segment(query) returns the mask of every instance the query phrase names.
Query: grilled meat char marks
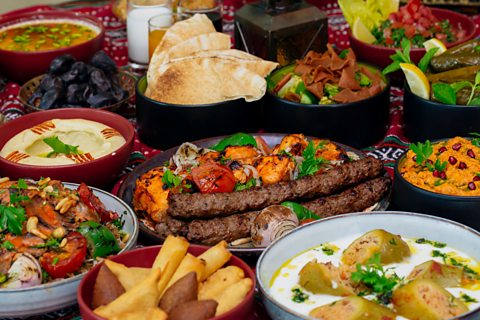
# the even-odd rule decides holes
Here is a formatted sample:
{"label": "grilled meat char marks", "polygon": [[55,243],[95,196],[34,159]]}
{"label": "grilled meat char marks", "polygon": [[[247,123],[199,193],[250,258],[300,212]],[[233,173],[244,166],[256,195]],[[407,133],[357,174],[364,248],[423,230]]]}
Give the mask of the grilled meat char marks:
{"label": "grilled meat char marks", "polygon": [[236,213],[257,210],[289,200],[310,199],[331,194],[343,189],[380,175],[383,169],[382,162],[372,157],[368,157],[336,167],[322,174],[309,176],[296,180],[268,185],[262,187],[229,193],[223,193],[203,194],[199,193],[189,194],[170,194],[169,199],[169,207],[167,213],[172,217],[179,219],[201,219],[226,216]]}
{"label": "grilled meat char marks", "polygon": [[[168,216],[164,222],[157,224],[156,229],[159,234],[165,238],[170,234],[182,235],[192,242],[207,245],[213,245],[222,240],[229,242],[250,236],[250,231],[253,221],[260,211],[253,211],[251,212],[236,214],[225,217],[220,217],[204,220],[200,219],[196,219],[189,221],[175,219]],[[386,177],[379,177],[367,181],[345,190],[341,193],[316,199],[302,204],[322,218],[345,213],[365,210],[382,199],[385,194],[389,191],[390,182],[390,178]]]}

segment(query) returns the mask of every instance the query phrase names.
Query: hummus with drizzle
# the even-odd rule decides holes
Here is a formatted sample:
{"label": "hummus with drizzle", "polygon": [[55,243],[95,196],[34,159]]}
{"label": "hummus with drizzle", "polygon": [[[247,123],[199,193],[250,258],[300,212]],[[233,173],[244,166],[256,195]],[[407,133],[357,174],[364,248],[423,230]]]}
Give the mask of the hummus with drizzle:
{"label": "hummus with drizzle", "polygon": [[[116,130],[99,122],[81,119],[52,119],[22,131],[10,139],[3,147],[0,152],[0,156],[10,161],[23,164],[43,166],[60,165],[67,165],[91,161],[114,152],[127,142],[125,138]],[[54,138],[60,143],[69,147],[74,148],[75,152],[69,153],[62,153],[55,150],[44,141],[50,138]]]}

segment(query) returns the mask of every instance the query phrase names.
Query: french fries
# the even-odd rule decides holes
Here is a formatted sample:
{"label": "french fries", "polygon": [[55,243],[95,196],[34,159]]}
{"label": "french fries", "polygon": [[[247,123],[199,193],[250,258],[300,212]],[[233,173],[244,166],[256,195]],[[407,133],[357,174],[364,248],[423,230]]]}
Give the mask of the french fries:
{"label": "french fries", "polygon": [[229,261],[232,254],[226,249],[227,245],[226,241],[222,241],[218,243],[218,244],[206,251],[198,257],[201,260],[205,261],[205,273],[202,279],[203,281],[207,278]]}
{"label": "french fries", "polygon": [[[241,268],[234,266],[222,267],[230,260],[231,254],[226,248],[227,244],[223,241],[196,257],[187,252],[189,244],[184,238],[180,237],[169,236],[157,256],[151,268],[143,268],[129,267],[106,259],[103,268],[111,271],[109,278],[97,279],[95,286],[106,286],[98,291],[105,302],[94,310],[96,314],[109,320],[158,320],[171,320],[184,319],[186,314],[192,320],[206,320],[216,315],[223,314],[241,303],[251,289],[253,284],[251,278],[245,278],[245,273]],[[118,286],[106,285],[106,280],[118,282]],[[114,288],[124,287],[125,293]]]}

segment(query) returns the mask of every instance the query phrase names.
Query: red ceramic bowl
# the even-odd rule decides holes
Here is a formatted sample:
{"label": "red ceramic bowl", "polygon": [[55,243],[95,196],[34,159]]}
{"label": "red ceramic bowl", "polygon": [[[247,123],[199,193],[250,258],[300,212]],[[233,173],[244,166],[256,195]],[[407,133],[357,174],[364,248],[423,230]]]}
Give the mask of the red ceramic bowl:
{"label": "red ceramic bowl", "polygon": [[37,166],[15,163],[0,157],[0,176],[7,176],[12,179],[25,178],[39,179],[41,177],[49,177],[67,182],[74,182],[79,183],[84,182],[88,185],[99,187],[105,187],[110,185],[117,177],[127,162],[133,146],[134,133],[134,129],[128,120],[117,114],[105,111],[94,109],[58,109],[39,112],[29,114],[8,122],[0,127],[0,150],[4,146],[7,141],[20,132],[48,120],[56,118],[61,119],[72,119],[77,118],[100,122],[115,129],[122,134],[126,141],[126,143],[113,153],[85,163],[68,165],[50,166]]}
{"label": "red ceramic bowl", "polygon": [[58,56],[65,54],[71,54],[78,60],[88,62],[93,55],[101,49],[105,31],[101,22],[94,17],[66,11],[51,11],[45,12],[26,13],[8,16],[0,19],[0,28],[21,22],[36,21],[44,19],[58,19],[79,20],[94,26],[100,30],[97,36],[83,43],[74,46],[52,50],[33,52],[28,52],[0,50],[0,73],[9,79],[16,82],[23,83],[47,71],[51,61]]}
{"label": "red ceramic bowl", "polygon": [[[376,65],[383,69],[387,66],[392,63],[390,56],[394,54],[397,49],[395,48],[390,48],[378,45],[367,44],[353,37],[352,33],[349,32],[350,45],[357,57],[359,61],[361,61]],[[474,22],[468,17],[450,10],[431,8],[433,15],[441,20],[448,19],[453,26],[460,25],[466,32],[466,37],[464,40],[451,43],[446,46],[449,48],[469,40],[473,38],[476,34],[476,27]],[[411,60],[415,63],[418,63],[425,53],[425,48],[413,48],[410,53]]]}
{"label": "red ceramic bowl", "polygon": [[[254,289],[256,285],[256,280],[253,270],[244,262],[236,256],[232,256],[228,265],[236,266],[244,270],[245,276],[250,278],[253,283],[252,288],[243,301],[237,306],[225,314],[213,318],[210,320],[232,320],[247,319],[253,306],[254,294]],[[94,285],[101,263],[94,268],[82,279],[77,292],[77,298],[83,320],[103,320],[104,318],[97,316],[90,307],[93,293]],[[110,258],[113,261],[124,264],[128,267],[151,267],[161,247],[162,246],[150,246],[126,252]],[[196,245],[190,245],[188,252],[195,256],[197,256],[209,249],[209,247]]]}

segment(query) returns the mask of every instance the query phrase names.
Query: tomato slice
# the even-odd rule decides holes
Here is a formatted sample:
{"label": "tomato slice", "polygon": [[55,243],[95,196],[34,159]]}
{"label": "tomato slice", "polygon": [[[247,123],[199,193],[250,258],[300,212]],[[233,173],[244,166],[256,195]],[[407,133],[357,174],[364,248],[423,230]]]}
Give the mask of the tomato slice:
{"label": "tomato slice", "polygon": [[73,273],[81,267],[85,259],[87,252],[87,242],[85,237],[78,232],[74,231],[69,233],[66,238],[68,243],[62,248],[56,249],[56,251],[50,251],[45,253],[40,259],[40,263],[43,269],[53,278],[65,278],[69,273]]}
{"label": "tomato slice", "polygon": [[235,178],[232,171],[228,167],[224,166],[214,163],[205,163],[197,167],[192,168],[192,172],[191,173],[194,181],[201,193],[212,193],[233,192],[235,185]]}

